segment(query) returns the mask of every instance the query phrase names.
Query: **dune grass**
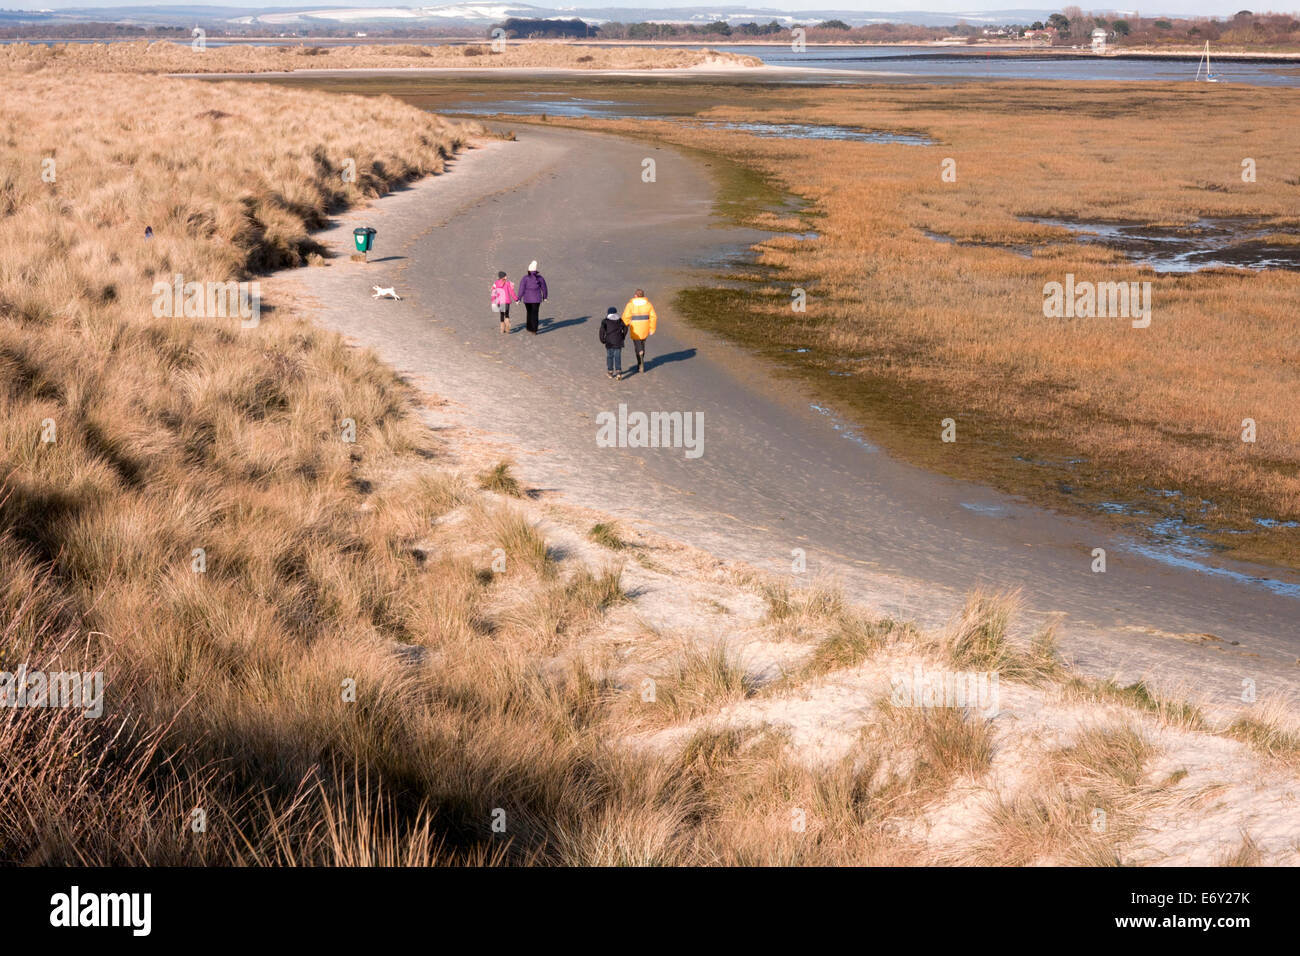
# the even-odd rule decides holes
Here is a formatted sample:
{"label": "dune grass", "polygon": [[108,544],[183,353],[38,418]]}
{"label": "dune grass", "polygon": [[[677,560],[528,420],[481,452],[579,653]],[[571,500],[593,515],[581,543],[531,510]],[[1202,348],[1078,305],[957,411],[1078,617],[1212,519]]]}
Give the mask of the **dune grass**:
{"label": "dune grass", "polygon": [[435,68],[477,69],[542,67],[586,70],[687,68],[712,63],[742,66],[758,66],[757,58],[704,49],[613,47],[588,47],[570,43],[509,41],[498,51],[488,44],[362,44],[351,46],[314,46],[307,44],[276,47],[238,45],[197,48],[194,44],[143,40],[115,43],[9,44],[0,49],[0,69],[67,69],[105,72],[176,73],[244,73],[281,72],[305,69],[384,69]]}
{"label": "dune grass", "polygon": [[[460,646],[484,633],[479,583],[472,567],[418,550],[434,519],[468,500],[463,480],[424,469],[364,507],[372,477],[437,457],[437,448],[412,413],[412,396],[391,371],[304,323],[267,311],[255,328],[227,316],[154,315],[153,282],[178,274],[200,283],[256,279],[258,270],[301,263],[328,212],[441,168],[473,131],[392,102],[173,81],[143,85],[124,76],[8,76],[0,245],[0,541],[5,665],[59,658],[107,674],[106,713],[98,722],[48,711],[7,710],[0,731],[9,760],[0,829],[6,860],[57,863],[339,862],[372,860],[439,862],[487,859],[499,851],[463,838],[467,824],[445,808],[460,800],[433,779],[458,773],[439,753],[477,717],[441,711],[421,674],[392,650],[404,644]],[[391,781],[423,776],[431,783],[415,803]],[[607,599],[608,583],[576,592],[572,605]],[[201,836],[186,824],[197,809],[208,823]]]}
{"label": "dune grass", "polygon": [[970,849],[967,861],[999,865],[1024,865],[1035,862],[1049,862],[1059,865],[1108,866],[1120,863],[1122,846],[1136,836],[1141,812],[1152,788],[1142,785],[1144,768],[1154,748],[1131,726],[1092,726],[1080,732],[1073,743],[1052,753],[1040,769],[1037,782],[1011,797],[992,799],[987,808],[988,830]]}
{"label": "dune grass", "polygon": [[918,796],[933,798],[942,794],[959,777],[978,779],[989,767],[994,751],[989,721],[962,708],[922,708],[893,706],[885,700],[879,703],[880,723],[876,729],[910,768],[911,788]]}
{"label": "dune grass", "polygon": [[524,496],[524,489],[512,472],[513,466],[511,462],[502,461],[486,471],[479,476],[479,487],[496,493],[518,498]]}
{"label": "dune grass", "polygon": [[619,551],[627,549],[630,545],[623,535],[622,530],[617,522],[612,521],[596,522],[588,532],[588,538],[601,546],[610,550]]}
{"label": "dune grass", "polygon": [[1243,741],[1262,754],[1290,765],[1300,767],[1300,728],[1287,707],[1277,702],[1269,702],[1261,707],[1258,713],[1236,717],[1225,731],[1227,735]]}
{"label": "dune grass", "polygon": [[1192,703],[1154,689],[1144,679],[1125,685],[1112,678],[1090,680],[1074,675],[1066,683],[1066,692],[1085,701],[1115,702],[1149,713],[1157,719],[1162,725],[1180,727],[1192,730],[1202,730],[1208,728],[1208,722],[1201,708]]}
{"label": "dune grass", "polygon": [[801,680],[820,674],[853,667],[868,659],[885,644],[892,633],[906,631],[891,620],[874,621],[861,617],[841,619],[828,635],[819,640],[798,674]]}
{"label": "dune grass", "polygon": [[757,683],[726,645],[722,643],[706,647],[693,646],[685,648],[675,662],[673,671],[658,681],[656,688],[655,712],[661,719],[671,722],[679,722],[701,715],[727,703],[746,699],[757,691]]}

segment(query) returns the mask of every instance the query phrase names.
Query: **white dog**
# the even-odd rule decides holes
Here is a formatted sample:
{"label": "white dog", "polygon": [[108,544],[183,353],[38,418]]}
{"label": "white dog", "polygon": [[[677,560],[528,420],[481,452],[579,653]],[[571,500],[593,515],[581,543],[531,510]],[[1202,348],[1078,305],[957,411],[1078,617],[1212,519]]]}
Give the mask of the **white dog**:
{"label": "white dog", "polygon": [[394,287],[382,288],[378,286],[373,286],[374,293],[371,298],[387,297],[398,300],[402,299],[395,291]]}

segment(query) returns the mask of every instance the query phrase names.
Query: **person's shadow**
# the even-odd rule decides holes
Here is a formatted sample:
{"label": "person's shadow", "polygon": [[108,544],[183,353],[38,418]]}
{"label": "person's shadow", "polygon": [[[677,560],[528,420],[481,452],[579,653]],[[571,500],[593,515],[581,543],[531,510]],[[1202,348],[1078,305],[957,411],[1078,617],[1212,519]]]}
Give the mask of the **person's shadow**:
{"label": "person's shadow", "polygon": [[647,359],[645,367],[647,372],[659,366],[676,362],[686,361],[696,356],[696,348],[689,348]]}
{"label": "person's shadow", "polygon": [[561,321],[557,321],[552,318],[547,318],[539,320],[539,325],[538,334],[544,334],[567,327],[585,323],[589,320],[590,316],[583,316]]}

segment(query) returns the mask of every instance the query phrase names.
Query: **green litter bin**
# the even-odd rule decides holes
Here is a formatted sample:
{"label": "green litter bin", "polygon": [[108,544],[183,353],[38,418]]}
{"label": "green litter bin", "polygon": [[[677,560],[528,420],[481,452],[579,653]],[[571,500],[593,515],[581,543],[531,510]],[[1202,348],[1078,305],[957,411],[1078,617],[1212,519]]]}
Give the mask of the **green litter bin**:
{"label": "green litter bin", "polygon": [[373,228],[369,227],[358,227],[354,229],[354,241],[357,252],[362,253],[367,253],[372,250],[373,238],[377,231]]}

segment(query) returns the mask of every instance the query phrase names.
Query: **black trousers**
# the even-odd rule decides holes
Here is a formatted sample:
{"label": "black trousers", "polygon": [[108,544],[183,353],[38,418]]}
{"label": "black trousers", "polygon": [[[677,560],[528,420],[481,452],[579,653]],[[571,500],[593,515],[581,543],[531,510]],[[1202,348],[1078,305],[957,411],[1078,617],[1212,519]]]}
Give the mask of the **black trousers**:
{"label": "black trousers", "polygon": [[539,319],[540,303],[525,303],[526,313],[526,326],[527,330],[535,334],[539,331]]}
{"label": "black trousers", "polygon": [[638,364],[644,363],[646,343],[646,339],[632,339],[634,350]]}

